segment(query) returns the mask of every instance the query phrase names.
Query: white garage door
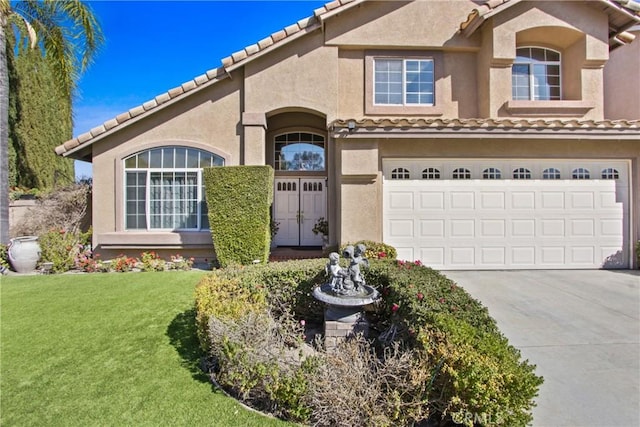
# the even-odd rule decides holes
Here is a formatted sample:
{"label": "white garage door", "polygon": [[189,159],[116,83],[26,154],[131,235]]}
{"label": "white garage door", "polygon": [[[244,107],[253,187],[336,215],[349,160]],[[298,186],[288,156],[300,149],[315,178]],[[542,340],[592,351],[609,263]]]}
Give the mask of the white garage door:
{"label": "white garage door", "polygon": [[580,268],[628,268],[630,255],[629,234],[629,163],[625,161],[537,160],[481,160],[385,159],[383,163],[383,196],[383,240],[397,248],[399,259],[418,260],[436,269],[565,269]]}

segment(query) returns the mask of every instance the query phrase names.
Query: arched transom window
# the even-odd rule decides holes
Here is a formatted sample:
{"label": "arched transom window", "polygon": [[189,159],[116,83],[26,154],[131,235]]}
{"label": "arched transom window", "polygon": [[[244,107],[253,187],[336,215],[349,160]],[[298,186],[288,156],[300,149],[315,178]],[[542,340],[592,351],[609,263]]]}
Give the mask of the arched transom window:
{"label": "arched transom window", "polygon": [[172,230],[179,229],[196,230],[209,228],[206,205],[204,199],[202,167],[224,166],[224,159],[212,153],[196,149],[181,147],[161,147],[140,152],[124,159],[125,187],[125,230]]}
{"label": "arched transom window", "polygon": [[275,150],[274,169],[278,171],[310,171],[312,172],[325,171],[325,140],[323,136],[305,132],[294,132],[275,136]]}
{"label": "arched transom window", "polygon": [[512,96],[513,100],[561,100],[561,61],[559,52],[549,49],[537,47],[521,47],[516,50],[516,58],[512,67]]}

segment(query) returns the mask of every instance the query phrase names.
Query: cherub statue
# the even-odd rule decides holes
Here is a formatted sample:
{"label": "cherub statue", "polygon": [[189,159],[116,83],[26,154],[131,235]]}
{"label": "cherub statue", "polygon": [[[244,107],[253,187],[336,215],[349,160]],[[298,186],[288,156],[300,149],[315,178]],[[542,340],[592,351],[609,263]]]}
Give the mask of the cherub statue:
{"label": "cherub statue", "polygon": [[348,274],[346,270],[342,268],[339,264],[339,254],[335,252],[331,252],[329,256],[329,262],[325,265],[325,273],[331,276],[330,286],[333,291],[339,293],[343,290],[343,283],[344,279]]}

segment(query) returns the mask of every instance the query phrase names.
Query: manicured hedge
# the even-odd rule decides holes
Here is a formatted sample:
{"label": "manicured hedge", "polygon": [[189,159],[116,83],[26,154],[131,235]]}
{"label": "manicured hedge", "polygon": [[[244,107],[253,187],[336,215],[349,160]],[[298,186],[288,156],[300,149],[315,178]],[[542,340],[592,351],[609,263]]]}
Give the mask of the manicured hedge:
{"label": "manicured hedge", "polygon": [[256,261],[265,263],[268,259],[270,242],[270,209],[273,199],[273,190],[274,172],[270,166],[233,166],[205,168],[203,172],[210,227],[217,259],[220,266],[225,267],[231,264],[250,264]]}
{"label": "manicured hedge", "polygon": [[[510,345],[484,307],[448,278],[438,272],[415,263],[391,260],[371,260],[370,268],[364,272],[367,283],[380,290],[382,297],[370,314],[371,334],[381,362],[376,364],[376,370],[405,366],[398,372],[406,378],[396,383],[402,390],[390,389],[389,383],[371,384],[379,374],[363,386],[378,390],[375,399],[385,399],[385,404],[371,406],[384,409],[372,419],[370,413],[355,414],[353,419],[359,419],[370,425],[410,425],[431,417],[441,417],[467,425],[524,426],[531,421],[531,412],[542,378],[535,375],[535,366],[521,359],[519,351]],[[235,338],[208,335],[214,324],[219,335],[221,321],[248,325],[244,313],[269,313],[275,318],[293,316],[294,321],[322,322],[323,306],[311,297],[312,289],[326,280],[324,269],[326,260],[305,260],[215,271],[201,281],[197,288],[197,310],[198,332],[203,348],[208,349],[216,342],[212,357],[220,362],[219,373],[223,385],[253,404],[252,397],[260,396],[260,409],[278,408],[277,414],[298,421],[323,425],[321,420],[327,420],[327,408],[313,407],[323,400],[313,395],[316,384],[326,381],[327,363],[331,363],[331,355],[312,356],[310,364],[284,369],[272,360],[255,362],[261,353]],[[402,355],[388,361],[384,356],[399,352],[411,355],[412,363],[401,365]],[[271,390],[274,381],[288,386],[277,395]],[[359,405],[347,405],[345,411],[364,411]],[[240,300],[247,301],[245,310],[236,306]],[[287,402],[292,402],[293,407],[287,409]],[[335,390],[344,386],[336,383]]]}

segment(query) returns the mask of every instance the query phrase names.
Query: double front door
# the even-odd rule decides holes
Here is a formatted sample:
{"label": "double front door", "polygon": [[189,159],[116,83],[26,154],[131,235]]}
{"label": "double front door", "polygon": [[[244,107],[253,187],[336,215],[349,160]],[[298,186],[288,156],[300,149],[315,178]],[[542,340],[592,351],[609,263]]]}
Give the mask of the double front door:
{"label": "double front door", "polygon": [[322,235],[313,233],[314,224],[321,218],[326,218],[326,178],[276,178],[274,196],[274,221],[278,223],[278,231],[272,240],[276,246],[322,246]]}

